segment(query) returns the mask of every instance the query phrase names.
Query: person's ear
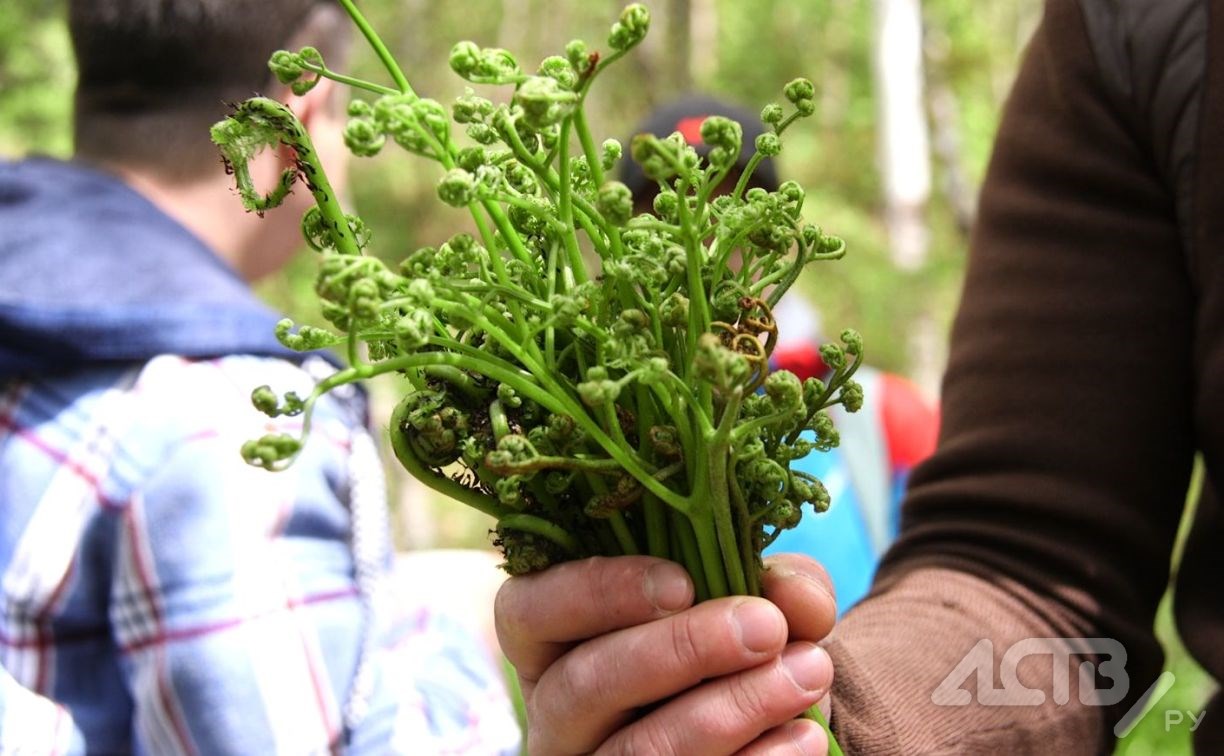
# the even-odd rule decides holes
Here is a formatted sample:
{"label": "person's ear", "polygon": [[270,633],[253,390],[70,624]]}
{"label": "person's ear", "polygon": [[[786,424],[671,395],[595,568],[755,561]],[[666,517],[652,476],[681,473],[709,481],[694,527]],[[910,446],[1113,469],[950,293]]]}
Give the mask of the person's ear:
{"label": "person's ear", "polygon": [[321,118],[336,119],[337,83],[330,79],[322,78],[316,85],[303,95],[296,95],[286,88],[283,94],[282,101],[294,112],[308,131]]}
{"label": "person's ear", "polygon": [[[281,101],[293,111],[309,135],[315,151],[315,157],[324,169],[334,192],[340,197],[346,197],[350,156],[345,143],[344,134],[347,119],[342,97],[348,93],[336,89],[342,85],[325,78],[303,95],[295,95],[287,89],[283,91]],[[278,154],[282,170],[293,168],[298,157],[294,150],[283,147]]]}
{"label": "person's ear", "polygon": [[[282,89],[277,99],[290,108],[315,142],[315,132],[333,126],[338,122],[336,110],[337,94],[337,83],[332,80],[323,78],[311,89],[303,95],[294,94],[288,87]],[[297,158],[292,149],[282,147],[280,154],[282,166],[288,168]]]}

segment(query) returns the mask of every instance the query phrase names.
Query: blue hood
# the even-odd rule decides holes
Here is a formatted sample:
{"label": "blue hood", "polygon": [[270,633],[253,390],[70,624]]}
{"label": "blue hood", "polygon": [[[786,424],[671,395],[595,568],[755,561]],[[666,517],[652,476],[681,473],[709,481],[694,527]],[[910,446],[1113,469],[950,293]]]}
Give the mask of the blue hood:
{"label": "blue hood", "polygon": [[0,380],[18,374],[77,368],[91,363],[144,360],[165,353],[199,358],[232,354],[250,354],[301,357],[278,344],[272,332],[279,315],[258,301],[241,279],[200,240],[118,179],[77,164],[34,158],[16,163],[0,161]]}

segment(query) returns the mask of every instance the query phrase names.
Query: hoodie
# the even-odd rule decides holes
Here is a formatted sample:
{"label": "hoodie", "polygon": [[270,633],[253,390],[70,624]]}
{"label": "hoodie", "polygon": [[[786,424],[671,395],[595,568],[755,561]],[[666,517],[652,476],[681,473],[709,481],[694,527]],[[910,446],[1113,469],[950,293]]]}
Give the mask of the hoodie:
{"label": "hoodie", "polygon": [[0,380],[20,374],[46,373],[96,364],[146,360],[165,353],[197,358],[239,353],[287,357],[295,356],[276,341],[272,331],[279,315],[258,301],[239,277],[201,241],[135,191],[113,177],[76,164],[43,159],[0,163]]}

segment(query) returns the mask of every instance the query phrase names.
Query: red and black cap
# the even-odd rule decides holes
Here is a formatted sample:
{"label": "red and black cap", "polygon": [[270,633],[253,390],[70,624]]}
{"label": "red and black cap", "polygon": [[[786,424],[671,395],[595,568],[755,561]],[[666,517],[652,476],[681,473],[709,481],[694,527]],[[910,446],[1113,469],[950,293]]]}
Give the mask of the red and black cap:
{"label": "red and black cap", "polygon": [[[678,131],[702,157],[711,149],[702,142],[700,130],[702,122],[709,116],[717,115],[733,119],[741,124],[743,131],[743,146],[736,166],[742,170],[754,154],[756,137],[766,132],[758,113],[706,96],[689,96],[666,103],[657,108],[638,125],[633,134],[647,133],[663,137]],[[658,185],[646,178],[641,167],[626,154],[621,167],[621,179],[637,198],[653,196]],[[777,189],[779,182],[773,159],[765,158],[755,169],[751,184],[772,191]],[[631,139],[625,141],[626,153]]]}

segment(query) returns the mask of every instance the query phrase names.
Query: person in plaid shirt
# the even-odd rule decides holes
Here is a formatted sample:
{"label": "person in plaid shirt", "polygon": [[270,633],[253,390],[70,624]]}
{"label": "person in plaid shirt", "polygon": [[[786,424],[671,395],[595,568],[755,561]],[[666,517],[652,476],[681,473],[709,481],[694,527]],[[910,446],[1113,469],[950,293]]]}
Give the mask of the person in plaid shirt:
{"label": "person in plaid shirt", "polygon": [[[273,48],[314,43],[331,60],[344,57],[348,21],[334,5],[302,0],[72,0],[69,20],[79,67],[74,162],[33,159],[0,165],[0,753],[515,753],[521,738],[499,672],[483,646],[441,613],[399,599],[392,575],[382,471],[360,391],[333,392],[318,403],[311,438],[291,470],[274,474],[245,465],[238,452],[243,440],[292,426],[293,418],[271,421],[251,408],[250,392],[260,384],[303,393],[334,367],[323,357],[287,353],[272,336],[277,315],[254,299],[246,283],[282,268],[299,246],[298,223],[309,193],[291,195],[289,207],[262,220],[244,214],[208,140],[208,126],[233,102],[264,86],[275,90],[311,129],[320,154],[337,179],[343,174],[342,112],[327,81],[298,98],[271,82],[264,62]],[[294,155],[270,151],[256,160],[255,174],[269,184]]]}

